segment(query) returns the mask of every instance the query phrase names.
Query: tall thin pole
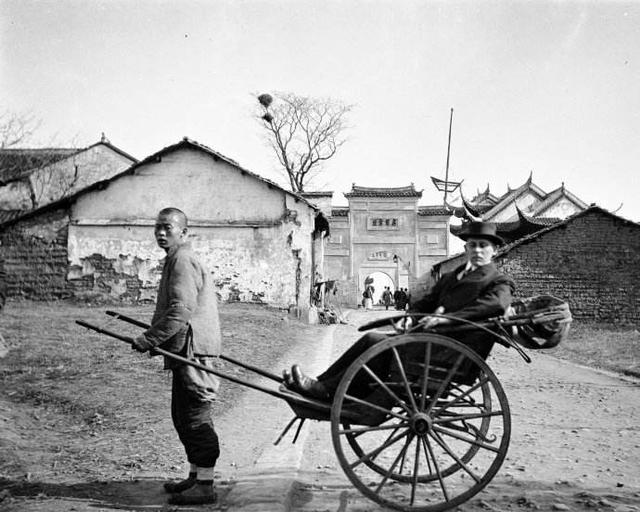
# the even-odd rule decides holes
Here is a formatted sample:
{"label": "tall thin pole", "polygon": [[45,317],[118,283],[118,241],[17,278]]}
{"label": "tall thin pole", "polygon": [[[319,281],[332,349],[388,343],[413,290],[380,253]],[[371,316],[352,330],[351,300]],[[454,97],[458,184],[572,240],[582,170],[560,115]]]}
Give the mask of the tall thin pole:
{"label": "tall thin pole", "polygon": [[446,164],[445,184],[444,197],[444,204],[446,205],[447,196],[448,192],[448,186],[449,166],[450,152],[451,140],[452,124],[453,112],[454,108],[451,108],[450,113],[450,121],[448,139],[447,157]]}

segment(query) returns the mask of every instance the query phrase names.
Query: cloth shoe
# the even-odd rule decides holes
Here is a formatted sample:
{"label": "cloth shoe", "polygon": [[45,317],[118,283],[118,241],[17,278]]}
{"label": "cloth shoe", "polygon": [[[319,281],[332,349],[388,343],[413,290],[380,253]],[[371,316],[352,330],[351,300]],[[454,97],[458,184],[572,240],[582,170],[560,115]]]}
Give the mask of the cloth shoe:
{"label": "cloth shoe", "polygon": [[295,385],[293,389],[303,394],[313,398],[322,399],[328,398],[328,394],[323,384],[317,380],[304,374],[298,364],[292,366],[291,370],[291,374]]}
{"label": "cloth shoe", "polygon": [[192,487],[196,484],[196,472],[190,472],[187,478],[177,482],[168,482],[164,483],[164,488],[167,493],[180,493]]}
{"label": "cloth shoe", "polygon": [[217,501],[217,495],[214,490],[213,481],[204,481],[198,480],[195,485],[183,492],[178,494],[173,494],[169,499],[167,503],[177,505],[191,505],[212,504]]}

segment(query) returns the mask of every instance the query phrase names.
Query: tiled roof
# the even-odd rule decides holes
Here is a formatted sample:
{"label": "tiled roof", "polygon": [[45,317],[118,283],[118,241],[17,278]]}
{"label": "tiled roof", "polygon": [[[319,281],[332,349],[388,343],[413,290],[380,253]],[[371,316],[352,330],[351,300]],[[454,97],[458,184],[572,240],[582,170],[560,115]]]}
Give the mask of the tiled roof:
{"label": "tiled roof", "polygon": [[[612,213],[605,209],[595,205],[592,205],[587,208],[549,226],[541,228],[535,232],[508,243],[499,247],[496,258],[502,257],[514,248],[532,241],[542,236],[546,233],[567,225],[577,218],[592,213],[600,213],[611,217],[625,224],[634,226],[640,229],[640,224],[624,218]],[[462,260],[464,253],[458,253],[440,261],[433,265],[433,269],[437,271],[443,264],[459,258]]]}
{"label": "tiled roof", "polygon": [[[499,222],[495,223],[497,235],[503,238],[506,243],[510,243],[518,239],[536,232],[560,221],[560,219],[554,218],[534,218],[524,214],[516,204],[518,216],[517,220],[509,222]],[[462,230],[464,224],[459,225],[450,225],[450,232],[455,236],[459,236]]]}
{"label": "tiled roof", "polygon": [[550,226],[543,228],[531,234],[518,239],[510,243],[500,247],[497,254],[497,257],[503,256],[511,250],[516,247],[527,243],[538,238],[548,232],[557,229],[570,223],[575,219],[591,213],[600,213],[612,217],[625,224],[634,226],[640,228],[640,224],[621,217],[605,209],[595,205],[591,205],[585,209],[574,214]]}
{"label": "tiled roof", "polygon": [[239,163],[232,159],[227,157],[207,146],[187,137],[183,137],[182,141],[174,145],[168,146],[146,158],[131,168],[136,167],[144,163],[155,160],[162,155],[183,147],[190,146],[201,150],[209,154],[215,159],[220,159],[230,164],[241,172],[267,184],[271,188],[275,188],[285,193],[289,194],[316,210],[319,208],[303,197],[303,195],[286,189],[274,182],[242,167]]}
{"label": "tiled roof", "polygon": [[314,210],[318,211],[318,208],[300,195],[285,189],[273,182],[241,167],[238,163],[231,159],[200,143],[184,137],[180,142],[166,147],[142,160],[135,163],[122,172],[107,179],[94,183],[72,195],[63,198],[36,209],[29,211],[15,219],[0,222],[0,227],[19,219],[35,217],[41,213],[54,210],[57,208],[74,203],[81,196],[95,190],[101,190],[107,187],[111,183],[123,176],[134,174],[135,170],[139,167],[148,163],[157,162],[160,157],[175,150],[185,147],[192,147],[205,152],[212,156],[214,160],[223,160],[239,170],[241,173],[249,175],[263,182],[270,188],[274,188],[293,196],[299,201],[307,205]]}
{"label": "tiled roof", "polygon": [[496,204],[498,202],[498,198],[490,192],[489,183],[486,189],[483,193],[478,192],[475,197],[471,199],[471,202],[477,206],[475,207],[489,207]]}
{"label": "tiled roof", "polygon": [[454,213],[445,206],[439,205],[430,205],[426,206],[418,206],[418,216],[430,216],[443,215],[450,216]]}
{"label": "tiled roof", "polygon": [[410,186],[393,188],[377,187],[363,187],[354,185],[353,183],[351,192],[343,194],[346,198],[355,197],[422,197],[422,191],[417,191],[412,183]]}
{"label": "tiled roof", "polygon": [[566,197],[568,199],[581,209],[586,209],[588,205],[566,189],[565,189],[564,182],[560,187],[548,194],[539,204],[535,205],[534,209],[531,213],[535,216],[540,215],[562,197]]}
{"label": "tiled roof", "polygon": [[533,225],[543,227],[552,225],[562,220],[562,219],[555,217],[537,217],[525,214],[516,204],[516,209],[518,213],[519,221]]}
{"label": "tiled roof", "polygon": [[461,192],[461,197],[464,208],[468,210],[470,214],[476,217],[479,217],[485,212],[492,208],[496,203],[482,203],[474,202],[475,198],[471,201],[467,200]]}
{"label": "tiled roof", "polygon": [[103,145],[134,163],[138,160],[104,139],[85,148],[16,148],[0,149],[0,185],[5,184],[25,178],[38,169],[60,161],[88,150],[99,145]]}
{"label": "tiled roof", "polygon": [[8,149],[0,149],[0,183],[4,184],[22,179],[31,174],[34,170],[44,166],[49,165],[76,154],[83,150],[78,148],[39,148],[35,149],[27,148],[10,148]]}
{"label": "tiled roof", "polygon": [[524,184],[517,188],[512,190],[511,189],[501,197],[495,205],[483,213],[483,218],[490,221],[492,218],[507,207],[523,194],[528,191],[542,199],[547,195],[543,190],[532,182],[532,174]]}

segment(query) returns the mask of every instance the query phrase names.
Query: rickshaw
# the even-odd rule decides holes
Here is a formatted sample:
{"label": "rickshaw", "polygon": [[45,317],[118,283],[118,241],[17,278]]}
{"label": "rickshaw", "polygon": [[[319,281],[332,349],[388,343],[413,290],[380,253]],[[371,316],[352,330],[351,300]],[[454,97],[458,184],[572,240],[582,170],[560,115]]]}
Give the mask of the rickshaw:
{"label": "rickshaw", "polygon": [[[330,422],[332,443],[341,468],[354,486],[364,495],[378,504],[401,511],[440,512],[459,506],[480,492],[495,476],[507,455],[511,432],[511,415],[506,395],[499,380],[484,358],[471,348],[456,340],[456,334],[470,330],[479,331],[504,346],[516,350],[526,362],[532,362],[524,349],[541,349],[554,347],[566,337],[572,316],[566,303],[552,296],[544,295],[514,302],[506,315],[479,322],[472,322],[445,315],[405,314],[379,319],[359,327],[360,331],[377,328],[389,328],[389,335],[357,358],[346,371],[332,399],[324,401],[306,397],[285,387],[281,376],[224,355],[221,359],[267,378],[281,386],[274,389],[230,375],[158,348],[154,349],[158,353],[236,383],[285,400],[294,412],[294,418],[287,424],[275,443],[279,444],[297,422],[297,428],[292,441],[296,441],[304,422],[309,419]],[[398,327],[407,316],[415,318],[434,316],[451,319],[453,324],[428,331]],[[130,343],[132,339],[78,319],[79,325]],[[107,315],[145,329],[147,323],[107,310]],[[384,372],[379,371],[381,358],[388,362]]]}

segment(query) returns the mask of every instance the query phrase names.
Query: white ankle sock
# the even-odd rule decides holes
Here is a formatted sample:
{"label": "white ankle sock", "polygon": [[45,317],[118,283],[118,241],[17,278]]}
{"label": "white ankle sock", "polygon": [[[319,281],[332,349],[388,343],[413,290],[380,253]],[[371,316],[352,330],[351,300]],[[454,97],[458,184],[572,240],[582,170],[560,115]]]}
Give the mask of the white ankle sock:
{"label": "white ankle sock", "polygon": [[202,481],[213,481],[214,479],[214,467],[210,467],[206,468],[202,467],[197,467],[197,480]]}

